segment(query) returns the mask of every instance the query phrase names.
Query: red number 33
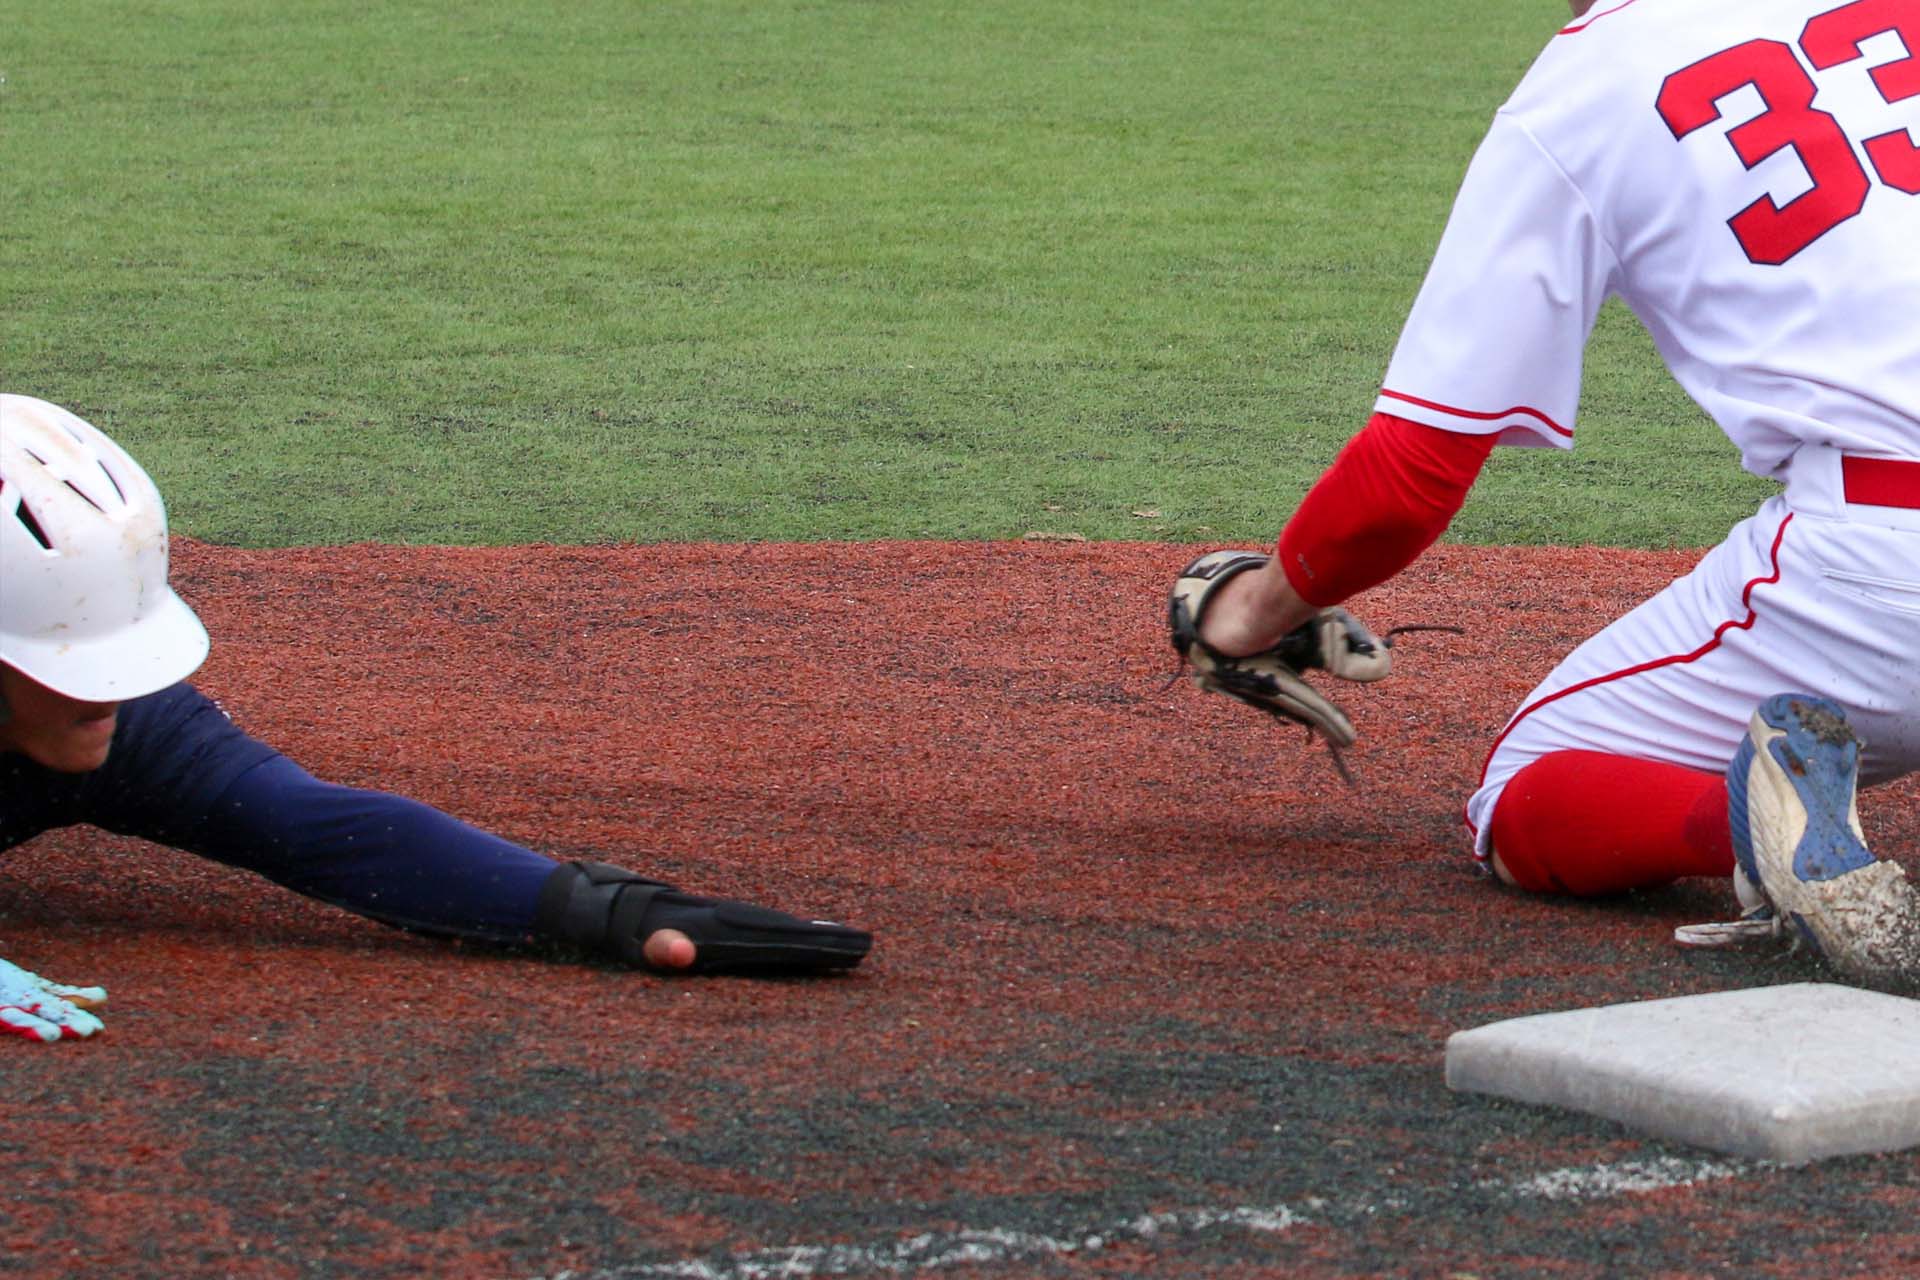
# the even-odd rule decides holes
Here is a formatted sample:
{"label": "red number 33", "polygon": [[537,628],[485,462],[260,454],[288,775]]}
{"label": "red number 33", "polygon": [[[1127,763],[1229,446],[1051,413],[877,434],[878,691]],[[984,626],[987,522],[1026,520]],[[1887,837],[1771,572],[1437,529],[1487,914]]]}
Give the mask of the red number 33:
{"label": "red number 33", "polygon": [[[1847,135],[1833,115],[1812,107],[1817,87],[1790,45],[1761,38],[1721,51],[1666,78],[1656,106],[1677,140],[1720,118],[1717,100],[1749,84],[1757,91],[1767,110],[1728,131],[1727,139],[1748,169],[1789,147],[1796,153],[1812,182],[1811,188],[1782,206],[1765,194],[1732,217],[1728,224],[1751,261],[1771,265],[1782,264],[1863,209],[1872,183]],[[1888,104],[1920,97],[1920,0],[1859,0],[1811,18],[1800,37],[1800,48],[1817,71],[1860,59],[1862,42],[1892,31],[1904,42],[1908,55],[1872,69],[1871,80]],[[1906,130],[1895,130],[1866,140],[1862,147],[1882,182],[1898,190],[1920,195],[1920,148]]]}

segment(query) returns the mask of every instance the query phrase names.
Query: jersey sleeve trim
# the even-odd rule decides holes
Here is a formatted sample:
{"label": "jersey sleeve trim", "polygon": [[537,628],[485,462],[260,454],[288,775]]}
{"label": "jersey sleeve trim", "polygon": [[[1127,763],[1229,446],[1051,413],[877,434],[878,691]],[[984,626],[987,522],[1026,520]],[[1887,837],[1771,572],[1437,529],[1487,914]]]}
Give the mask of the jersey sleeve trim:
{"label": "jersey sleeve trim", "polygon": [[[1468,435],[1501,432],[1503,444],[1573,448],[1582,356],[1597,312],[1611,293],[1620,258],[1583,189],[1515,111],[1503,106],[1470,169],[1440,248],[1398,344],[1374,409]],[[1471,188],[1476,208],[1510,224],[1534,246],[1530,264],[1516,265],[1489,250],[1480,229],[1463,230],[1462,209]],[[1542,238],[1539,227],[1520,214],[1519,196],[1489,187],[1505,174],[1530,190],[1526,205],[1565,221]],[[1520,326],[1511,313],[1489,314],[1487,298],[1507,297],[1539,323]],[[1549,288],[1540,281],[1549,276],[1561,284]]]}
{"label": "jersey sleeve trim", "polygon": [[1597,13],[1591,13],[1580,20],[1561,29],[1556,35],[1577,35],[1602,18],[1631,6],[1637,0],[1622,0],[1622,2]]}
{"label": "jersey sleeve trim", "polygon": [[[1384,388],[1379,393],[1378,411],[1397,414],[1431,426],[1474,434],[1484,434],[1510,427],[1518,427],[1544,436],[1553,443],[1573,440],[1574,430],[1557,422],[1551,415],[1530,406],[1520,405],[1496,411],[1479,411],[1445,404]],[[1426,413],[1409,412],[1409,406],[1414,410],[1424,410]]]}

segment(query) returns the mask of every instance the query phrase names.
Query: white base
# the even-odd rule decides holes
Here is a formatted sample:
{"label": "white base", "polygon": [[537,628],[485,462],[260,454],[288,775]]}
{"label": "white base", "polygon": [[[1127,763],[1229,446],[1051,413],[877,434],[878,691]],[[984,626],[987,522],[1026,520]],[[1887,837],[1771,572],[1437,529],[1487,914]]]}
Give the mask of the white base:
{"label": "white base", "polygon": [[1453,1034],[1446,1044],[1446,1082],[1450,1088],[1591,1113],[1661,1137],[1732,1154],[1798,1164],[1839,1155],[1896,1151],[1920,1144],[1920,1001],[1846,986],[1803,983],[1566,1011],[1508,1020]]}

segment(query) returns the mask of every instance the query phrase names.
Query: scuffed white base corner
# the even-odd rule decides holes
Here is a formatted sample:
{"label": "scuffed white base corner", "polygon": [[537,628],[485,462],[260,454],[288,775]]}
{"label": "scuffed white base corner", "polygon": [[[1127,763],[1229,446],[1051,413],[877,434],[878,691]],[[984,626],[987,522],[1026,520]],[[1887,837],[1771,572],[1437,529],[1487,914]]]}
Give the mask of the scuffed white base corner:
{"label": "scuffed white base corner", "polygon": [[1726,1153],[1794,1164],[1843,1155],[1894,1151],[1920,1145],[1920,1001],[1841,985],[1802,983],[1565,1011],[1508,1020],[1457,1033],[1447,1041],[1445,1072],[1449,1088],[1598,1115],[1650,1134]]}

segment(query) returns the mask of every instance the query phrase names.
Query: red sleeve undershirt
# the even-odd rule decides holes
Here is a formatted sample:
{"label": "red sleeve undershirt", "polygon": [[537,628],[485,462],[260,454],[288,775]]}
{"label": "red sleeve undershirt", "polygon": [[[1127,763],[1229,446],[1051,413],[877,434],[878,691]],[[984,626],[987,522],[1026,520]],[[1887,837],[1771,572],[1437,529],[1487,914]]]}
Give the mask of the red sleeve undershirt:
{"label": "red sleeve undershirt", "polygon": [[1397,574],[1437,539],[1459,509],[1494,446],[1499,433],[1473,435],[1439,429],[1377,412],[1315,484],[1279,536],[1276,552],[1291,584],[1306,602],[1322,607],[1332,606]]}

